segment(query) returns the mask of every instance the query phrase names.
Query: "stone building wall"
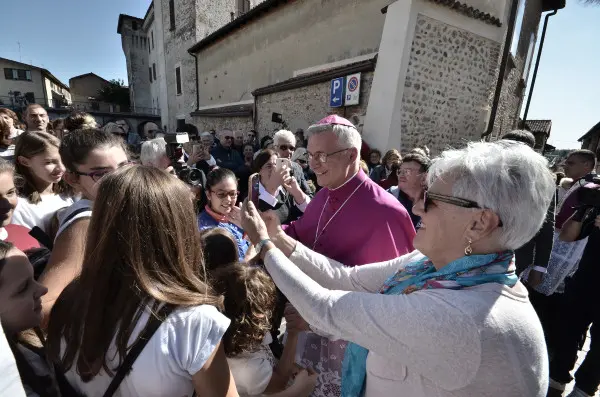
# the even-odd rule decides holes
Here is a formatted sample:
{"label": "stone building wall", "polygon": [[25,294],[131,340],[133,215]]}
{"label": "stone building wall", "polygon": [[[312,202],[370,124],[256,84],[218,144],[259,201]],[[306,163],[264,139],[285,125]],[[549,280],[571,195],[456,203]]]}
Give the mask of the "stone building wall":
{"label": "stone building wall", "polygon": [[[164,49],[168,112],[168,129],[174,131],[177,124],[177,119],[185,119],[187,124],[194,121],[189,114],[197,108],[196,77],[195,58],[186,51],[202,39],[232,21],[231,14],[236,12],[237,8],[236,0],[176,0],[175,17],[175,30],[170,30],[169,0],[155,0],[155,6],[159,3],[162,8],[162,23],[164,31]],[[182,94],[178,95],[176,91],[176,67],[181,67]],[[204,62],[200,56],[199,63]]]}
{"label": "stone building wall", "polygon": [[[538,29],[541,18],[542,6],[542,0],[525,0],[525,10],[523,18],[522,27],[516,56],[510,55],[509,67],[506,70],[496,117],[493,130],[490,139],[497,139],[503,134],[515,128],[518,128],[518,123],[521,109],[524,104],[523,100],[528,91],[527,82],[522,79],[531,37],[532,33],[537,34]],[[535,58],[531,58],[529,73],[533,73],[533,69],[535,62]],[[534,37],[534,46],[537,42],[537,37]]]}
{"label": "stone building wall", "polygon": [[217,132],[224,129],[247,131],[254,129],[254,125],[252,117],[207,117],[203,116],[199,117],[197,116],[193,118],[193,124],[197,127],[199,132],[214,130]]}
{"label": "stone building wall", "polygon": [[280,128],[280,124],[271,122],[272,112],[281,113],[290,130],[294,131],[299,128],[305,129],[329,114],[336,114],[348,118],[355,114],[362,117],[366,113],[373,77],[373,72],[363,72],[361,76],[361,91],[360,104],[356,106],[329,108],[330,82],[325,82],[285,91],[260,96],[256,97],[256,129],[260,137],[273,132],[274,128]]}
{"label": "stone building wall", "polygon": [[401,150],[409,150],[416,146],[427,145],[435,155],[449,146],[459,146],[470,140],[478,140],[485,127],[485,118],[489,101],[495,82],[495,70],[499,57],[500,45],[493,41],[425,16],[418,15],[405,84],[405,89],[402,102],[402,122],[398,129],[402,131]]}
{"label": "stone building wall", "polygon": [[149,42],[142,28],[142,20],[137,18],[133,19],[128,17],[123,22],[121,26],[121,33],[122,47],[125,54],[130,91],[131,107],[133,111],[152,108],[152,99],[148,70],[148,50]]}
{"label": "stone building wall", "polygon": [[295,71],[301,70],[377,52],[386,16],[381,13],[381,8],[388,4],[389,0],[327,0],[305,0],[289,2],[274,9],[264,16],[233,32],[216,43],[202,49],[198,52],[199,62],[198,84],[200,95],[200,106],[220,105],[252,99],[251,93],[256,89],[292,78]]}

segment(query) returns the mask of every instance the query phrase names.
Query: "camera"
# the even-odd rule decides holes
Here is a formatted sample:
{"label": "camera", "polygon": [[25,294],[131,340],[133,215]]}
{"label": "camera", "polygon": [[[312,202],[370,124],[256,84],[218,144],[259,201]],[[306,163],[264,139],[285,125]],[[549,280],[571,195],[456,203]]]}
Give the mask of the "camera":
{"label": "camera", "polygon": [[184,150],[182,145],[189,142],[189,137],[187,133],[178,132],[165,134],[164,138],[167,144],[166,147],[166,154],[172,165],[178,178],[192,186],[204,186],[206,178],[203,172],[198,169],[190,167],[183,161]]}
{"label": "camera", "polygon": [[578,198],[582,206],[600,208],[600,176],[593,174],[589,174],[583,179],[590,184],[581,187],[578,191]]}

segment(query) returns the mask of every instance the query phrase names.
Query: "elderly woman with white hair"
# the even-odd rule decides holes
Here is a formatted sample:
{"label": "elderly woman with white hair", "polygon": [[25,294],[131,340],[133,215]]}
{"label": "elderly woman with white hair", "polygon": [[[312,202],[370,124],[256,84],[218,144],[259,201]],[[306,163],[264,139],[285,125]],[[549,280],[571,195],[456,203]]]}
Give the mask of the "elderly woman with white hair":
{"label": "elderly woman with white hair", "polygon": [[471,143],[465,149],[444,151],[432,164],[427,177],[428,189],[412,210],[423,219],[414,242],[416,251],[392,260],[358,267],[347,267],[312,251],[283,233],[269,213],[263,214],[268,226],[251,203],[247,203],[243,213],[243,227],[263,259],[267,269],[277,285],[315,332],[352,342],[345,352],[342,379],[342,396],[478,397],[487,396],[520,397],[544,397],[548,386],[548,362],[542,329],[528,298],[527,291],[516,276],[513,251],[531,239],[542,225],[554,188],[554,180],[543,157],[525,145],[508,141]]}

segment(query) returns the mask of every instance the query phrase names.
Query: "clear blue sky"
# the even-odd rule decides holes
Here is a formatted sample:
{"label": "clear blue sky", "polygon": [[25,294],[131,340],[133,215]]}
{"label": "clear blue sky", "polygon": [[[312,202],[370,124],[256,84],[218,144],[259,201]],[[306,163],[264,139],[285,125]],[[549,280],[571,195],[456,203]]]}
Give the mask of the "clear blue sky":
{"label": "clear blue sky", "polygon": [[[68,86],[69,78],[82,74],[93,72],[106,79],[122,79],[127,83],[126,63],[117,29],[118,17],[121,13],[143,18],[151,0],[28,0],[26,1],[12,1],[10,6],[2,8],[2,35],[0,41],[0,56],[11,59],[46,68]],[[19,54],[18,41],[21,45],[21,58]]]}
{"label": "clear blue sky", "polygon": [[[13,2],[2,10],[2,38],[0,42],[0,56],[19,61],[19,52],[17,41],[21,43],[21,61],[47,68],[66,84],[71,77],[89,72],[93,72],[107,79],[119,78],[127,82],[125,60],[121,46],[120,37],[116,32],[119,13],[143,17],[151,0],[30,0]],[[596,95],[600,89],[600,7],[583,6],[575,0],[567,0],[568,5],[555,16],[551,17],[531,107],[528,118],[552,119],[553,127],[549,142],[559,148],[571,148],[580,147],[576,140],[600,120]]]}
{"label": "clear blue sky", "polygon": [[[599,101],[600,83],[600,6],[584,6],[576,0],[567,0],[567,6],[556,15],[550,17],[535,87],[529,112],[528,119],[551,119],[553,123],[549,143],[559,148],[579,148],[578,138],[585,134],[588,130],[600,121]],[[541,35],[541,23],[538,39]],[[532,69],[530,77],[534,74]]]}

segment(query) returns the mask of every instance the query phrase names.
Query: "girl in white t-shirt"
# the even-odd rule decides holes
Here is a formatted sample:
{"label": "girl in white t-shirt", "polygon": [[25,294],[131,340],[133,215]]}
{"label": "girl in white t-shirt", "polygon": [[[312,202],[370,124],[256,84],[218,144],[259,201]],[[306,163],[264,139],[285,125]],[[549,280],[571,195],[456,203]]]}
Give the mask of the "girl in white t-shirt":
{"label": "girl in white t-shirt", "polygon": [[53,304],[63,290],[79,273],[81,268],[91,212],[98,188],[98,182],[107,174],[129,163],[125,142],[120,137],[95,129],[74,131],[65,136],[60,146],[60,155],[66,169],[64,179],[74,190],[80,193],[82,198],[58,214],[58,222],[54,245],[51,256],[39,280],[50,290],[43,300],[43,310],[46,318],[49,313]]}
{"label": "girl in white t-shirt", "polygon": [[51,229],[52,219],[57,211],[73,203],[68,185],[61,181],[65,171],[59,152],[60,140],[51,134],[44,132],[25,132],[18,137],[15,149],[15,158],[16,172],[23,180],[23,184],[19,190],[19,200],[13,216],[13,223],[30,228],[38,227],[48,234],[52,234]]}
{"label": "girl in white t-shirt", "polygon": [[71,385],[83,395],[100,396],[105,392],[132,345],[136,342],[152,316],[166,303],[175,307],[150,338],[128,374],[119,385],[116,395],[123,397],[191,396],[194,391],[200,396],[238,396],[220,341],[230,321],[218,311],[223,301],[206,282],[200,236],[195,221],[194,204],[188,188],[183,182],[156,168],[132,165],[117,170],[103,178],[98,188],[87,238],[87,244],[80,277],[66,288],[51,312],[48,334],[48,353],[51,360],[59,365]]}
{"label": "girl in white t-shirt", "polygon": [[309,396],[315,386],[316,378],[314,373],[303,370],[297,373],[293,384],[286,389],[297,371],[294,361],[298,335],[295,330],[289,328],[285,348],[278,364],[268,345],[272,342],[270,331],[277,296],[275,284],[265,271],[258,267],[240,263],[234,263],[215,269],[210,275],[217,293],[223,294],[225,299],[225,315],[231,319],[231,324],[223,338],[224,350],[240,396],[245,397],[267,394],[279,397],[300,397]]}

